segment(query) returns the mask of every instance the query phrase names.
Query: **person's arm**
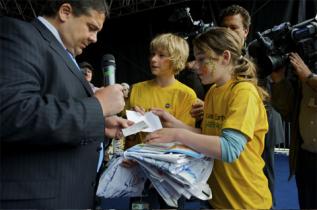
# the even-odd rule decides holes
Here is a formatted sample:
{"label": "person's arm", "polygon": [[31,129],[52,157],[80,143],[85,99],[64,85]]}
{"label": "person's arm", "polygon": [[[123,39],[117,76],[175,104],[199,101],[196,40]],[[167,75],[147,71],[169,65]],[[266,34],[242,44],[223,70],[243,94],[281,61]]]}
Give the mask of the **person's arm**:
{"label": "person's arm", "polygon": [[226,129],[222,132],[221,136],[214,136],[206,135],[195,133],[185,129],[175,128],[165,128],[151,133],[146,137],[145,141],[149,143],[167,143],[177,141],[209,157],[216,159],[222,160],[226,162],[232,162],[236,160],[244,149],[247,142],[245,135],[238,131],[231,129]]}
{"label": "person's arm", "polygon": [[299,55],[296,53],[290,53],[290,57],[289,55],[290,61],[291,63],[294,68],[295,72],[298,76],[300,80],[304,83],[305,83],[315,91],[317,92],[317,75],[311,72],[310,70]]}
{"label": "person's arm", "polygon": [[221,137],[221,159],[226,162],[230,163],[235,161],[239,157],[241,153],[244,149],[247,142],[247,137],[239,131],[231,129],[224,129],[221,134],[220,139]]}
{"label": "person's arm", "polygon": [[221,150],[220,137],[216,136],[204,135],[199,133],[195,133],[191,131],[184,128],[164,128],[159,130],[158,130],[151,133],[146,136],[145,142],[150,143],[162,143],[179,142],[187,146],[192,148],[194,150],[214,159],[221,159]]}
{"label": "person's arm", "polygon": [[241,153],[244,149],[247,142],[246,136],[240,132],[232,129],[224,129],[220,136],[213,136],[194,133],[186,132],[181,132],[177,133],[175,139],[184,144],[194,149],[194,150],[204,154],[209,157],[210,157],[227,162],[233,162],[239,157]]}
{"label": "person's arm", "polygon": [[311,73],[308,77],[307,75],[306,82],[308,85],[309,86],[314,90],[317,92],[317,74]]}
{"label": "person's arm", "polygon": [[162,123],[164,128],[182,128],[191,131],[195,133],[201,133],[201,129],[199,128],[197,128],[187,125],[180,120],[179,120],[169,113],[168,112],[158,108],[152,108],[151,111],[159,117]]}

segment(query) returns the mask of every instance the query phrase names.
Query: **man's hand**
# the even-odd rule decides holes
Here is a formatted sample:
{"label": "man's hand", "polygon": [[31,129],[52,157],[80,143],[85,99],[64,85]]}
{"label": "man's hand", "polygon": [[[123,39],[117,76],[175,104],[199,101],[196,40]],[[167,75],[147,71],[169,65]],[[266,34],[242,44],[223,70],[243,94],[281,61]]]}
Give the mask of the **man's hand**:
{"label": "man's hand", "polygon": [[307,66],[301,58],[297,53],[290,53],[289,58],[291,63],[295,70],[295,72],[298,76],[301,81],[305,82],[307,77],[311,74],[311,72]]}
{"label": "man's hand", "polygon": [[95,92],[95,96],[100,103],[102,108],[103,114],[103,116],[110,116],[114,115],[118,113],[124,109],[125,103],[123,93],[123,88],[120,84],[116,84],[114,85],[110,85],[106,87],[102,88],[101,88]]}
{"label": "man's hand", "polygon": [[121,129],[124,128],[131,126],[133,123],[133,122],[117,116],[112,116],[110,117],[106,117],[105,124],[106,125],[105,132],[106,136],[110,138],[120,139],[123,135]]}
{"label": "man's hand", "polygon": [[203,101],[199,99],[197,99],[197,100],[192,106],[192,108],[190,112],[191,116],[194,118],[198,121],[202,119],[203,119],[204,109],[204,101]]}

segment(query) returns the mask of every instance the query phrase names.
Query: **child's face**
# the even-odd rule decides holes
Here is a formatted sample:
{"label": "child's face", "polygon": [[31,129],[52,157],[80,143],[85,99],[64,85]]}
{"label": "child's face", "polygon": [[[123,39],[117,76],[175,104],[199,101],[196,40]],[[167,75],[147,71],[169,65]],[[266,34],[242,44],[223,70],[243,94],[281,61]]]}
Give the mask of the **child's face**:
{"label": "child's face", "polygon": [[217,76],[218,61],[217,59],[212,57],[204,52],[197,50],[194,49],[196,70],[198,75],[200,78],[202,83],[205,84],[210,84],[215,83]]}
{"label": "child's face", "polygon": [[149,61],[150,61],[150,66],[152,74],[156,76],[157,77],[167,76],[174,75],[174,72],[172,68],[172,62],[171,62],[169,53],[165,50],[160,49],[156,49],[151,52],[151,53]]}
{"label": "child's face", "polygon": [[211,84],[216,83],[217,85],[221,85],[223,84],[230,79],[231,79],[231,75],[232,67],[230,63],[230,54],[228,51],[224,51],[222,55],[216,55],[211,49],[208,53],[206,52],[200,51],[194,48],[194,52],[196,64],[197,68],[196,69],[199,76],[203,84]]}

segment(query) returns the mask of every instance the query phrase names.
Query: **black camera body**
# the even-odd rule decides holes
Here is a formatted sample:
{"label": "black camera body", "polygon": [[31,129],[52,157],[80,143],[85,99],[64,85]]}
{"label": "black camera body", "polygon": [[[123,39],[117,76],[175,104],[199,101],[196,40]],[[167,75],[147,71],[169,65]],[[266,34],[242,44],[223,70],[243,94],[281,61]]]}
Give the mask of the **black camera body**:
{"label": "black camera body", "polygon": [[205,24],[203,20],[194,20],[191,15],[189,7],[184,8],[180,8],[176,9],[172,15],[168,19],[170,23],[173,23],[173,30],[177,30],[176,34],[186,39],[187,40],[189,40],[193,38],[197,35],[208,30],[213,27],[214,27],[214,25],[211,21],[211,23],[206,23]]}
{"label": "black camera body", "polygon": [[289,62],[288,55],[291,52],[297,52],[301,57],[309,68],[316,73],[317,71],[317,14],[316,17],[312,19],[307,20],[301,23],[291,26],[289,22],[286,22],[265,31],[261,33],[257,31],[256,39],[251,42],[248,46],[248,52],[251,57],[254,58],[259,68],[258,73],[258,78],[263,78],[272,73],[271,72],[280,68],[284,66]]}

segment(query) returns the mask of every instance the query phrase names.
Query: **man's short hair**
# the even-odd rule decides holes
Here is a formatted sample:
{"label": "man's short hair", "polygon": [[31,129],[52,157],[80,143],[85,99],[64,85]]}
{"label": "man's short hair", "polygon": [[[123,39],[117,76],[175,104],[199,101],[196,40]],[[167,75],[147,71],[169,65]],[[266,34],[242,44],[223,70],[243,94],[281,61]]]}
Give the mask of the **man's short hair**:
{"label": "man's short hair", "polygon": [[243,24],[244,28],[249,29],[249,28],[251,24],[251,18],[249,12],[244,8],[238,5],[232,5],[224,9],[220,12],[219,18],[220,24],[222,23],[224,18],[228,16],[231,16],[240,14],[243,20]]}
{"label": "man's short hair", "polygon": [[40,12],[40,15],[51,17],[52,17],[56,16],[57,12],[62,4],[67,3],[69,3],[72,7],[74,16],[88,15],[90,9],[98,11],[99,13],[103,13],[107,16],[109,16],[109,8],[105,0],[43,0],[42,5],[43,3],[43,6]]}

